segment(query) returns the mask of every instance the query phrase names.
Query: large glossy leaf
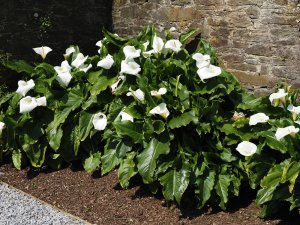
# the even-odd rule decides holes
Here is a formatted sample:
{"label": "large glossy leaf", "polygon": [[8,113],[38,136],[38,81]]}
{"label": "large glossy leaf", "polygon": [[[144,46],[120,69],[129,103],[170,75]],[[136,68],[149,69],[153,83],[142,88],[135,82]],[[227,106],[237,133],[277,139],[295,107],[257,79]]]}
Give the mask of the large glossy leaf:
{"label": "large glossy leaf", "polygon": [[278,186],[275,185],[271,186],[267,188],[260,189],[257,194],[256,201],[257,204],[261,204],[260,205],[272,200],[274,193],[274,192],[277,187]]}
{"label": "large glossy leaf", "polygon": [[80,136],[80,140],[83,141],[86,139],[89,134],[91,129],[92,129],[93,125],[92,121],[93,119],[93,114],[83,111],[80,113],[79,124]]}
{"label": "large glossy leaf", "polygon": [[273,167],[268,173],[261,181],[261,186],[264,188],[269,188],[275,186],[276,186],[280,183],[283,171],[283,165],[277,165]]}
{"label": "large glossy leaf", "polygon": [[15,167],[16,168],[19,170],[21,170],[22,162],[22,153],[19,149],[17,150],[13,150],[12,153],[12,160],[13,164]]}
{"label": "large glossy leaf", "polygon": [[101,158],[101,163],[102,161],[101,168],[101,174],[103,175],[109,172],[115,168],[119,163],[119,160],[117,156],[116,147],[118,143],[117,141],[111,142],[108,139],[108,144],[105,146],[104,153]]}
{"label": "large glossy leaf", "polygon": [[193,111],[189,111],[184,113],[179,116],[174,117],[170,120],[169,125],[170,129],[179,128],[183,126],[187,126],[189,123],[193,122],[195,125],[198,121],[198,117],[196,117],[194,112]]}
{"label": "large glossy leaf", "polygon": [[154,174],[156,169],[158,157],[163,154],[168,154],[170,150],[170,143],[168,142],[162,142],[156,138],[152,138],[152,140],[148,143],[143,151],[137,156],[138,164],[138,169],[141,176],[142,176],[145,183],[149,183],[153,182],[154,178]]}
{"label": "large glossy leaf", "polygon": [[19,73],[23,72],[27,74],[31,74],[33,72],[34,68],[26,62],[23,60],[13,61],[9,60],[5,62],[4,61],[3,65],[8,68]]}
{"label": "large glossy leaf", "polygon": [[30,161],[31,165],[34,167],[40,168],[43,164],[44,163],[47,146],[47,142],[44,138],[43,140],[38,140],[40,141],[34,144],[26,144],[22,145],[22,147],[27,156]]}
{"label": "large glossy leaf", "polygon": [[195,37],[198,33],[199,35],[200,30],[197,28],[195,28],[181,34],[180,33],[179,40],[182,44],[184,44],[190,39],[193,37]]}
{"label": "large glossy leaf", "polygon": [[220,174],[217,179],[215,187],[216,191],[216,192],[220,198],[220,202],[219,206],[224,210],[226,209],[226,205],[228,201],[228,190],[231,180],[229,175],[226,175]]}
{"label": "large glossy leaf", "polygon": [[168,172],[163,176],[158,179],[163,187],[163,194],[166,200],[168,201],[172,201],[175,199],[178,204],[180,204],[183,193],[184,193],[188,186],[189,182],[190,171],[187,170],[183,168],[182,169],[178,171],[173,169]]}
{"label": "large glossy leaf", "polygon": [[213,190],[215,182],[215,176],[216,174],[214,170],[210,170],[209,173],[202,177],[197,178],[196,182],[197,184],[197,186],[195,192],[196,193],[199,200],[199,208],[201,208],[205,206],[206,202],[210,199],[211,195],[211,191]]}
{"label": "large glossy leaf", "polygon": [[143,138],[143,134],[142,132],[143,128],[143,124],[138,122],[131,123],[133,122],[129,121],[117,121],[113,123],[113,124],[116,129],[117,134],[122,137],[127,136],[131,138],[134,143],[142,143]]}
{"label": "large glossy leaf", "polygon": [[89,172],[90,173],[91,173],[98,169],[100,165],[101,161],[101,156],[100,152],[95,152],[97,153],[92,154],[86,159],[85,159],[83,164],[85,171]]}
{"label": "large glossy leaf", "polygon": [[118,175],[120,183],[123,188],[128,188],[130,179],[135,175],[137,174],[137,169],[134,161],[136,154],[135,152],[133,152],[126,154],[126,156],[127,157],[120,161],[120,166],[118,170]]}

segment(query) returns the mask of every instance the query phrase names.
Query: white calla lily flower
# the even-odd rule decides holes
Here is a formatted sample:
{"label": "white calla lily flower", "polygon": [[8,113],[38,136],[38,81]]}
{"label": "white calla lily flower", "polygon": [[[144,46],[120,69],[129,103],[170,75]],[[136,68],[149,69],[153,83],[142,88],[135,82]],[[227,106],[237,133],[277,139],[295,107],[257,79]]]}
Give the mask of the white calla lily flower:
{"label": "white calla lily flower", "polygon": [[65,53],[64,56],[65,57],[67,57],[71,54],[75,52],[75,48],[72,46],[68,48],[67,48]]}
{"label": "white calla lily flower", "polygon": [[120,81],[125,79],[125,76],[121,76],[123,75],[119,76],[117,81],[110,86],[112,94],[114,94],[116,91],[120,82]]}
{"label": "white calla lily flower", "polygon": [[140,65],[135,62],[134,60],[123,60],[121,63],[121,69],[120,73],[123,74],[123,73],[133,75],[137,75],[141,70],[141,69]]}
{"label": "white calla lily flower", "polygon": [[164,44],[163,39],[159,37],[157,37],[156,34],[153,38],[152,49],[153,47],[154,53],[159,53],[163,50]]}
{"label": "white calla lily flower", "polygon": [[173,51],[177,53],[181,50],[181,47],[182,45],[180,41],[175,39],[170,39],[172,40],[168,40],[165,44],[164,48],[167,49],[171,49]]}
{"label": "white calla lily flower", "polygon": [[144,50],[146,50],[149,44],[149,43],[148,39],[145,43],[143,43]]}
{"label": "white calla lily flower", "polygon": [[113,59],[112,55],[108,54],[104,59],[100,60],[97,64],[98,67],[101,67],[105,69],[110,69],[114,63],[114,59]]}
{"label": "white calla lily flower", "polygon": [[78,53],[75,59],[71,64],[73,67],[78,68],[83,65],[86,60],[87,60],[88,56],[84,56],[82,53]]}
{"label": "white calla lily flower", "polygon": [[274,93],[272,93],[269,97],[269,99],[272,105],[277,106],[281,103],[285,103],[285,96],[289,93],[285,92],[285,90],[283,89],[279,89],[278,92]]}
{"label": "white calla lily flower", "polygon": [[102,48],[103,45],[102,40],[100,40],[96,43],[96,47],[97,46],[100,48]]}
{"label": "white calla lily flower", "polygon": [[291,112],[293,116],[293,120],[296,120],[298,115],[300,114],[300,106],[294,107],[296,106],[290,105],[288,105],[287,110]]}
{"label": "white calla lily flower", "polygon": [[130,93],[129,91],[126,95],[128,96],[132,96],[143,102],[145,98],[145,94],[144,93],[141,89],[136,89],[138,90],[134,91],[130,88],[129,89]]}
{"label": "white calla lily flower", "polygon": [[64,73],[58,73],[58,76],[57,74],[56,79],[59,83],[61,85],[65,87],[67,87],[69,84],[72,78],[72,76],[70,72],[66,72]]}
{"label": "white calla lily flower", "polygon": [[86,65],[80,67],[79,70],[85,73],[90,69],[92,68],[92,64],[90,64],[86,66]]}
{"label": "white calla lily flower", "polygon": [[134,122],[134,118],[129,114],[125,112],[122,112],[120,113],[121,117],[121,121],[129,121]]}
{"label": "white calla lily flower", "polygon": [[199,68],[201,69],[198,69],[197,73],[202,81],[204,81],[206,79],[212,78],[220,75],[222,72],[221,68],[213,65],[208,65],[210,66]]}
{"label": "white calla lily flower", "polygon": [[161,88],[157,91],[155,90],[151,91],[151,95],[154,96],[161,97],[159,96],[163,95],[167,93],[167,89],[165,88]]}
{"label": "white calla lily flower", "polygon": [[38,104],[35,98],[33,97],[27,96],[23,98],[20,101],[20,113],[26,113],[31,111],[38,106]]}
{"label": "white calla lily flower", "polygon": [[46,46],[42,46],[42,47],[33,48],[34,51],[38,54],[44,59],[45,59],[48,53],[52,51],[52,50],[51,48]]}
{"label": "white calla lily flower", "polygon": [[47,106],[47,102],[46,97],[39,97],[41,98],[36,98],[37,105],[40,106]]}
{"label": "white calla lily flower", "polygon": [[96,130],[100,130],[100,131],[105,129],[107,125],[107,119],[106,115],[100,112],[98,113],[93,115],[93,117],[92,121],[93,125]]}
{"label": "white calla lily flower", "polygon": [[269,118],[266,114],[262,113],[258,113],[256,114],[255,114],[251,116],[250,115],[249,125],[252,126],[257,124],[258,123],[266,123],[269,119]]}
{"label": "white calla lily flower", "polygon": [[277,130],[275,134],[275,136],[277,140],[281,140],[284,137],[288,135],[292,135],[293,136],[297,133],[299,132],[299,128],[295,128],[295,126],[287,126],[289,127],[281,128],[277,128]]}
{"label": "white calla lily flower", "polygon": [[71,67],[68,62],[66,60],[62,62],[60,68],[59,66],[55,66],[54,68],[58,75],[57,75],[56,79],[60,84],[61,85],[67,87],[69,84],[72,78],[71,72]]}
{"label": "white calla lily flower", "polygon": [[153,50],[146,51],[145,50],[142,54],[144,58],[148,58],[149,57],[156,52],[152,49]]}
{"label": "white calla lily flower", "polygon": [[34,89],[35,84],[33,80],[31,78],[30,80],[26,82],[27,81],[19,80],[18,83],[18,87],[16,91],[19,94],[23,96],[25,96],[29,90],[30,91],[33,87]]}
{"label": "white calla lily flower", "polygon": [[132,59],[140,57],[141,51],[140,49],[137,49],[133,46],[125,46],[123,49],[124,55],[125,53],[125,58],[129,60],[130,59]]}
{"label": "white calla lily flower", "polygon": [[167,119],[167,118],[170,114],[169,110],[167,108],[166,103],[162,103],[160,104],[154,108],[152,109],[151,109],[149,113],[155,115],[153,114],[157,114],[161,116],[165,119]]}
{"label": "white calla lily flower", "polygon": [[200,69],[204,67],[208,67],[210,64],[210,56],[208,55],[204,55],[200,53],[197,53],[193,55],[192,58],[196,61],[196,65],[198,69]]}
{"label": "white calla lily flower", "polygon": [[1,136],[3,131],[5,127],[5,123],[0,121],[0,136]]}
{"label": "white calla lily flower", "polygon": [[246,156],[251,156],[256,153],[257,149],[257,146],[253,143],[248,141],[244,141],[240,143],[239,143],[236,149],[241,155]]}

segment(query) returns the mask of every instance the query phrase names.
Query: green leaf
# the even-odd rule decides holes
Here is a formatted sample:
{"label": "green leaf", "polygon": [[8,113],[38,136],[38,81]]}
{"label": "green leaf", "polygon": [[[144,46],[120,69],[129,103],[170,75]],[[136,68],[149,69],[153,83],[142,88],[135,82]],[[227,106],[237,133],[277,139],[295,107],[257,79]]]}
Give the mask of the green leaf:
{"label": "green leaf", "polygon": [[154,178],[154,174],[156,169],[157,164],[157,160],[159,156],[164,154],[168,154],[170,150],[170,143],[168,142],[162,142],[155,138],[152,138],[150,142],[146,146],[144,150],[137,156],[138,164],[138,168],[139,172],[143,178],[143,179],[145,183],[149,183],[153,182]]}
{"label": "green leaf", "polygon": [[173,117],[170,121],[169,123],[169,127],[172,129],[179,128],[183,126],[187,126],[189,123],[193,122],[195,125],[198,121],[198,118],[196,117],[194,112],[192,111],[188,111],[190,112],[186,112],[177,117]]}
{"label": "green leaf", "polygon": [[116,129],[117,134],[121,137],[127,136],[131,138],[134,143],[142,143],[143,138],[143,134],[142,132],[143,128],[143,124],[142,123],[136,122],[132,123],[131,121],[117,121],[113,123],[113,124]]}
{"label": "green leaf", "polygon": [[108,140],[107,143],[108,143],[105,147],[103,156],[101,158],[101,163],[102,161],[101,168],[101,174],[103,175],[109,172],[115,168],[119,163],[119,159],[118,159],[116,151],[116,147],[118,143],[117,141],[110,142],[110,140]]}
{"label": "green leaf", "polygon": [[82,141],[84,141],[87,137],[89,135],[90,131],[93,127],[93,122],[92,124],[93,118],[93,114],[87,113],[89,112],[82,111],[80,114],[79,121],[80,139]]}
{"label": "green leaf", "polygon": [[15,167],[16,168],[19,170],[21,170],[22,160],[22,154],[20,150],[19,149],[17,150],[13,150],[12,155],[12,160],[13,164]]}
{"label": "green leaf", "polygon": [[22,145],[23,149],[26,154],[26,155],[30,161],[31,165],[34,167],[40,168],[43,164],[45,160],[45,155],[47,147],[47,141],[44,139],[40,140],[35,144],[26,144]]}
{"label": "green leaf", "polygon": [[12,70],[18,72],[16,73],[21,73],[23,72],[30,75],[32,73],[33,73],[34,68],[26,62],[22,60],[14,61],[9,60],[7,61],[3,64],[3,65],[8,68]]}
{"label": "green leaf", "polygon": [[264,188],[268,188],[276,186],[280,183],[283,171],[283,165],[277,165],[273,167],[268,173],[261,181],[261,186]]}
{"label": "green leaf", "polygon": [[110,78],[106,76],[102,75],[103,76],[99,76],[97,80],[93,86],[91,87],[90,91],[92,96],[94,96],[98,95],[103,91],[105,90],[110,86],[116,81],[116,78],[114,77]]}
{"label": "green leaf", "polygon": [[213,190],[215,183],[215,178],[216,174],[214,170],[210,170],[209,173],[202,177],[197,178],[196,182],[197,184],[197,186],[195,192],[196,193],[198,198],[199,198],[199,208],[203,208],[208,200],[210,199],[211,195],[211,191]]}
{"label": "green leaf", "polygon": [[134,161],[136,154],[136,152],[133,152],[126,154],[126,158],[120,161],[120,166],[118,170],[118,175],[120,183],[123,188],[128,188],[130,179],[137,174],[137,169]]}
{"label": "green leaf", "polygon": [[84,164],[83,164],[85,171],[86,171],[90,173],[95,172],[93,171],[97,170],[100,165],[101,161],[101,156],[100,152],[96,152],[96,153],[90,155],[90,157],[84,160]]}
{"label": "green leaf", "polygon": [[180,33],[179,40],[183,45],[187,42],[187,41],[193,37],[195,37],[198,33],[199,35],[200,30],[197,28],[195,28],[181,34]]}
{"label": "green leaf", "polygon": [[226,209],[226,205],[228,201],[228,188],[230,184],[231,180],[229,175],[224,175],[220,174],[216,183],[215,190],[216,188],[216,192],[219,196],[221,200],[219,206],[224,210]]}
{"label": "green leaf", "polygon": [[115,45],[115,46],[122,47],[128,40],[125,38],[123,38],[111,33],[104,28],[103,29],[103,33],[107,40],[109,42]]}
{"label": "green leaf", "polygon": [[163,194],[167,201],[172,201],[175,199],[178,204],[180,204],[182,196],[189,184],[189,181],[190,171],[187,170],[183,168],[181,170],[177,171],[173,169],[168,172],[163,176],[158,179],[163,187]]}
{"label": "green leaf", "polygon": [[260,205],[272,200],[275,189],[276,191],[277,186],[276,185],[272,185],[274,186],[271,186],[267,188],[263,188],[258,191],[256,199],[256,203]]}
{"label": "green leaf", "polygon": [[266,138],[265,142],[270,148],[282,152],[280,153],[285,153],[289,150],[288,147],[287,142],[284,140],[282,140],[278,141],[275,137],[275,136],[274,132],[270,131],[264,131],[259,133],[260,135],[261,136]]}

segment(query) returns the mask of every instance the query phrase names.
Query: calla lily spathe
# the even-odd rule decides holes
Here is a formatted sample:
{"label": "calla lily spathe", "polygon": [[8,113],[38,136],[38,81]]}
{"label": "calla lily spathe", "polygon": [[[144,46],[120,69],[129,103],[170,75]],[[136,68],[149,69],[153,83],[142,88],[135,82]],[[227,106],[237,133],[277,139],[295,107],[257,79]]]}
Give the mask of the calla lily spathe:
{"label": "calla lily spathe", "polygon": [[38,106],[38,104],[35,98],[28,96],[25,97],[20,100],[20,113],[26,113],[31,111]]}
{"label": "calla lily spathe", "polygon": [[71,67],[68,62],[66,60],[62,62],[60,68],[59,66],[55,66],[54,68],[58,75],[57,74],[56,80],[63,86],[67,87],[69,84],[72,78],[72,76],[70,72],[71,71]]}
{"label": "calla lily spathe", "polygon": [[125,79],[125,76],[121,75],[122,76],[119,76],[117,81],[111,85],[110,89],[111,88],[112,95],[113,94],[116,92],[116,91],[120,82],[120,81]]}
{"label": "calla lily spathe", "polygon": [[127,96],[133,96],[139,100],[143,102],[145,98],[145,94],[144,93],[141,89],[136,89],[138,90],[134,91],[130,88],[129,89],[130,92],[127,93]]}
{"label": "calla lily spathe", "polygon": [[5,123],[0,121],[0,137],[5,127]]}
{"label": "calla lily spathe", "polygon": [[153,96],[160,97],[162,95],[166,94],[167,93],[167,89],[165,88],[161,88],[157,91],[155,90],[151,91],[151,95]]}
{"label": "calla lily spathe", "polygon": [[97,64],[98,67],[101,67],[105,69],[110,69],[114,63],[114,59],[113,59],[112,55],[108,54],[104,59],[100,60]]}
{"label": "calla lily spathe", "polygon": [[134,60],[123,60],[121,63],[121,69],[120,73],[123,74],[123,73],[133,75],[137,75],[141,70],[141,69],[140,65],[135,62]]}
{"label": "calla lily spathe", "polygon": [[134,122],[134,118],[129,114],[125,112],[122,112],[120,113],[121,117],[121,121],[129,121]]}
{"label": "calla lily spathe", "polygon": [[140,57],[141,51],[140,49],[137,49],[133,46],[125,46],[123,49],[124,55],[125,53],[125,58],[128,60]]}
{"label": "calla lily spathe", "polygon": [[73,67],[78,68],[83,65],[86,60],[87,60],[88,56],[84,56],[82,53],[78,53],[75,59],[71,64]]}
{"label": "calla lily spathe", "polygon": [[96,130],[100,130],[100,131],[105,129],[107,125],[107,119],[106,115],[101,112],[98,113],[93,115],[93,117],[92,121],[93,125]]}
{"label": "calla lily spathe", "polygon": [[19,80],[18,83],[18,87],[16,91],[19,94],[23,96],[25,96],[27,93],[29,91],[36,86],[35,85],[35,84],[33,80],[31,78],[30,80],[26,82],[27,81]]}
{"label": "calla lily spathe", "polygon": [[144,50],[146,50],[149,44],[149,43],[148,39],[145,43],[143,43]]}
{"label": "calla lily spathe", "polygon": [[291,112],[293,116],[293,120],[296,120],[298,115],[300,114],[300,106],[294,107],[296,106],[290,105],[288,105],[287,110]]}
{"label": "calla lily spathe", "polygon": [[288,135],[292,135],[293,136],[297,133],[299,132],[299,128],[295,128],[294,126],[287,126],[289,127],[281,128],[277,128],[277,130],[275,134],[275,136],[277,140],[281,140],[284,137]]}
{"label": "calla lily spathe", "polygon": [[146,51],[145,50],[142,54],[144,58],[148,58],[149,57],[156,52],[152,49],[153,50]]}
{"label": "calla lily spathe", "polygon": [[171,49],[173,51],[177,53],[181,50],[181,47],[182,45],[180,41],[175,39],[170,39],[172,40],[168,40],[165,44],[164,48],[167,49]]}
{"label": "calla lily spathe", "polygon": [[154,53],[159,53],[163,50],[164,44],[164,43],[162,38],[158,37],[155,35],[153,38],[152,47],[154,51]]}
{"label": "calla lily spathe", "polygon": [[208,65],[210,66],[203,67],[197,70],[197,73],[201,80],[204,81],[206,79],[212,78],[220,75],[222,72],[221,68],[213,65]]}
{"label": "calla lily spathe", "polygon": [[167,108],[166,103],[162,103],[160,104],[154,108],[152,109],[151,109],[149,113],[155,115],[153,114],[157,114],[161,116],[165,119],[167,119],[167,118],[170,114],[169,110]]}
{"label": "calla lily spathe", "polygon": [[196,65],[198,69],[200,69],[204,67],[206,67],[210,65],[210,56],[208,55],[204,55],[200,53],[197,53],[193,55],[192,58],[196,61]]}
{"label": "calla lily spathe", "polygon": [[34,51],[38,54],[44,59],[45,59],[48,53],[52,51],[52,50],[51,48],[46,46],[42,46],[42,47],[33,48]]}
{"label": "calla lily spathe", "polygon": [[65,57],[67,57],[71,54],[75,52],[75,48],[72,46],[68,48],[67,48],[65,53],[64,56]]}
{"label": "calla lily spathe", "polygon": [[249,125],[252,126],[257,124],[258,123],[266,123],[269,119],[269,118],[266,114],[262,113],[258,113],[256,114],[255,114],[251,116],[250,115]]}
{"label": "calla lily spathe", "polygon": [[251,156],[256,153],[257,149],[257,146],[253,143],[248,141],[244,141],[240,143],[239,143],[236,149],[241,155],[246,156]]}
{"label": "calla lily spathe", "polygon": [[281,103],[285,103],[285,96],[289,93],[285,92],[285,90],[283,89],[279,89],[278,92],[274,93],[272,93],[269,97],[269,99],[272,105],[277,106]]}
{"label": "calla lily spathe", "polygon": [[47,102],[46,97],[39,97],[41,98],[36,98],[37,105],[40,106],[47,106]]}
{"label": "calla lily spathe", "polygon": [[79,70],[85,73],[90,69],[92,68],[92,64],[88,64],[90,65],[84,65],[80,67],[79,66]]}

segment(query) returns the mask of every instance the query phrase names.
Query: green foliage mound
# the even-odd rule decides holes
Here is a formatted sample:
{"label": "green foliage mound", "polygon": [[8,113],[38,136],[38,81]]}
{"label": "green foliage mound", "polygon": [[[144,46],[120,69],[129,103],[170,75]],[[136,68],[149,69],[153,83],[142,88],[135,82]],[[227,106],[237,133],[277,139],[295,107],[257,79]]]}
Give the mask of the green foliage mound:
{"label": "green foliage mound", "polygon": [[[100,53],[89,57],[82,54],[77,46],[68,47],[61,66],[53,66],[45,62],[30,65],[23,61],[4,61],[2,65],[23,75],[17,91],[1,96],[0,103],[0,153],[1,157],[10,158],[16,168],[20,169],[28,163],[35,168],[46,166],[58,169],[65,164],[80,160],[86,171],[91,172],[99,169],[103,175],[117,168],[121,186],[127,189],[133,176],[140,176],[153,192],[162,192],[167,201],[181,203],[183,194],[188,191],[192,192],[197,201],[199,208],[209,205],[216,205],[225,210],[229,200],[234,196],[238,196],[242,189],[250,187],[257,192],[257,203],[262,207],[261,216],[265,217],[277,212],[284,201],[291,209],[300,209],[299,160],[299,129],[297,99],[299,93],[286,87],[267,97],[256,98],[243,90],[235,77],[219,67],[215,52],[203,38],[196,39],[196,50],[187,47],[198,30],[192,30],[182,34],[176,40],[173,36],[172,30],[166,31],[165,40],[159,38],[156,30],[152,27],[148,27],[135,38],[126,38],[104,31],[105,38],[97,43]],[[34,49],[44,59],[51,50],[48,46]]]}

